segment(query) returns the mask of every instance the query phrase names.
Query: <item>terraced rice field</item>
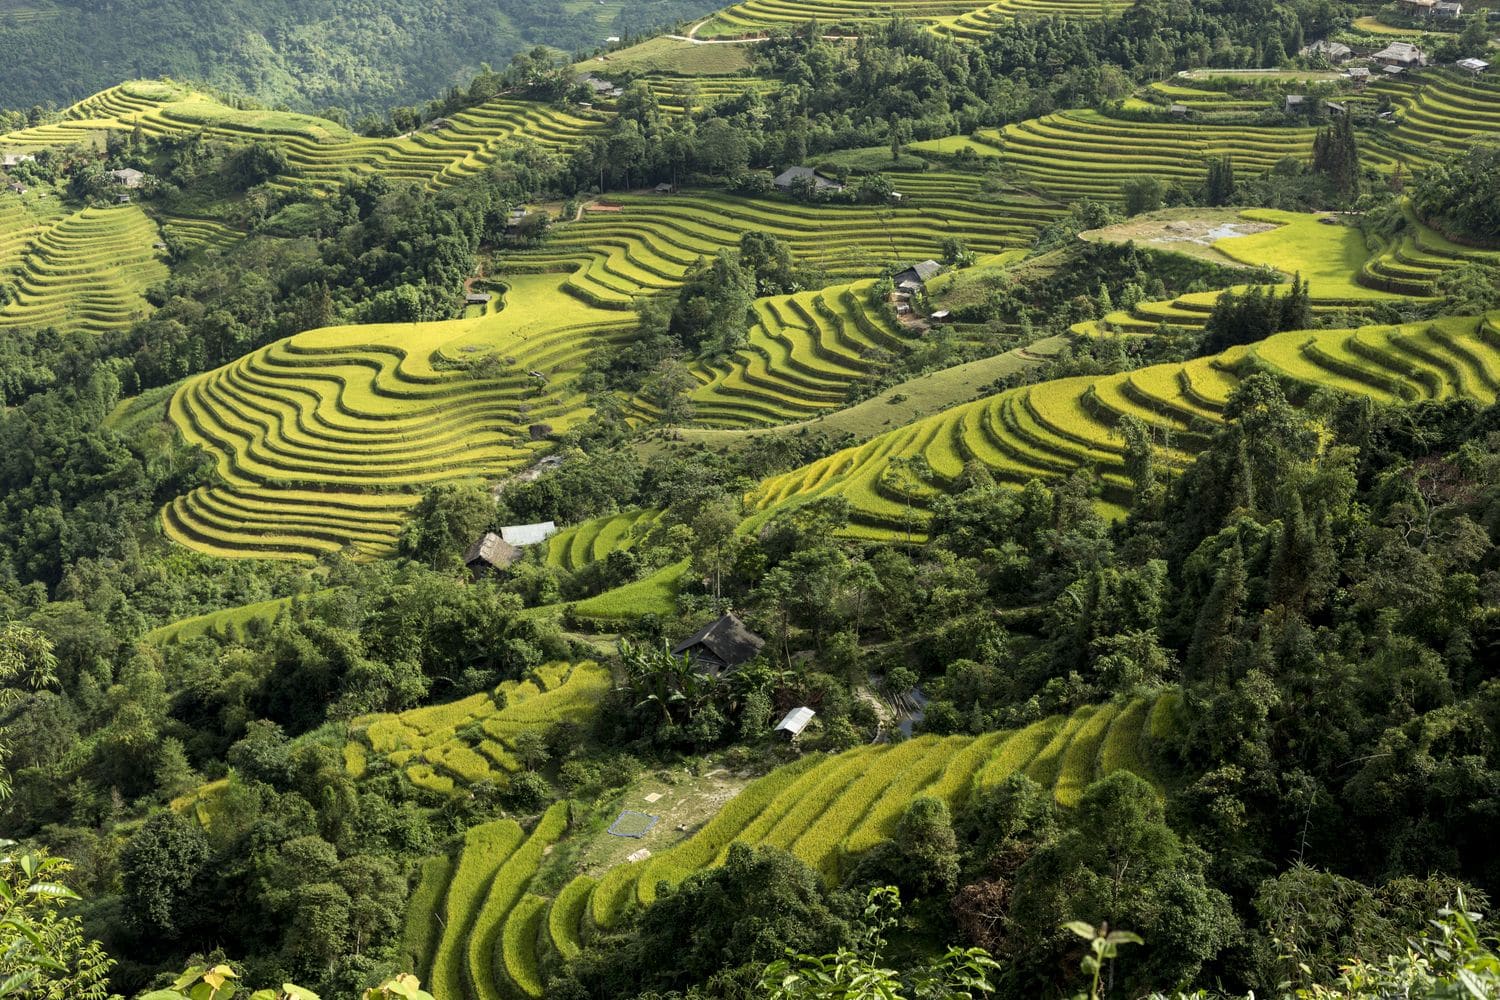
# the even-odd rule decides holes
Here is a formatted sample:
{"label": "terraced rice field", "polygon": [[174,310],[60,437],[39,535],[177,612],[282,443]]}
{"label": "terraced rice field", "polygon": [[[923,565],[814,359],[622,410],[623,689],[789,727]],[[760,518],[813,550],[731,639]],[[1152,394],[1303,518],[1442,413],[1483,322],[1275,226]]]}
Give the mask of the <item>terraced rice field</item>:
{"label": "terraced rice field", "polygon": [[[1300,273],[1307,282],[1314,313],[1367,306],[1376,302],[1432,294],[1436,273],[1430,274],[1428,284],[1379,278],[1385,266],[1379,262],[1392,254],[1393,247],[1371,258],[1363,231],[1352,225],[1343,225],[1340,217],[1266,209],[1251,209],[1238,214],[1242,220],[1272,223],[1276,228],[1256,233],[1220,239],[1212,245],[1220,254],[1246,266],[1271,268],[1289,276]],[[1171,301],[1144,301],[1127,310],[1115,310],[1099,320],[1076,324],[1071,331],[1086,337],[1119,333],[1150,335],[1163,325],[1202,330],[1220,293],[1211,291],[1182,294]],[[1455,246],[1446,266],[1457,267],[1463,259]],[[1274,286],[1285,292],[1290,285]]]}
{"label": "terraced rice field", "polygon": [[364,776],[376,760],[401,770],[414,785],[443,795],[480,781],[498,781],[522,768],[513,755],[516,736],[525,731],[540,730],[562,721],[586,722],[612,683],[609,671],[590,660],[575,665],[554,662],[537,669],[529,680],[504,682],[493,692],[476,694],[454,702],[410,710],[403,713],[366,716],[354,720],[344,754],[347,769],[356,779]]}
{"label": "terraced rice field", "polygon": [[356,135],[330,121],[296,113],[236,110],[202,94],[171,84],[137,81],[106,90],[70,107],[61,121],[0,136],[0,145],[8,147],[56,146],[88,141],[107,130],[140,131],[151,136],[199,134],[214,138],[241,141],[269,139],[284,147],[293,172],[280,182],[335,188],[351,177],[375,173],[438,188],[478,174],[494,161],[502,147],[524,140],[549,148],[572,147],[582,135],[602,125],[606,118],[595,112],[571,113],[540,104],[503,97],[455,114],[436,126],[397,138],[369,138]]}
{"label": "terraced rice field", "polygon": [[1086,707],[1070,718],[1050,717],[1020,731],[954,737],[922,736],[900,744],[861,747],[833,757],[811,754],[754,782],[684,840],[641,861],[620,864],[597,877],[560,872],[562,889],[549,896],[543,893],[547,848],[566,836],[562,803],[552,807],[527,838],[508,820],[472,830],[458,859],[426,862],[407,920],[406,952],[442,996],[458,1000],[524,1000],[543,996],[545,971],[573,957],[596,930],[616,926],[630,909],[651,904],[661,881],[674,885],[696,872],[722,864],[732,844],[777,846],[794,854],[833,883],[865,852],[891,836],[906,805],[915,797],[937,797],[953,806],[1019,772],[1052,788],[1059,804],[1073,806],[1087,783],[1124,766],[1150,777],[1145,764],[1150,742],[1172,727],[1177,696],[1170,692],[1154,699]]}
{"label": "terraced rice field", "polygon": [[857,29],[871,22],[901,18],[923,24],[936,32],[956,38],[979,40],[1004,27],[1013,18],[1051,16],[1092,18],[1123,10],[1130,3],[1112,3],[1108,0],[880,0],[874,4],[865,0],[745,0],[714,15],[697,32],[698,37],[731,36],[754,36],[815,20],[826,27]]}
{"label": "terraced rice field", "polygon": [[1268,99],[1242,99],[1222,90],[1202,89],[1159,81],[1151,84],[1149,90],[1175,104],[1179,104],[1195,112],[1207,114],[1218,113],[1246,113],[1266,110],[1273,105]]}
{"label": "terraced rice field", "polygon": [[1477,77],[1433,68],[1408,79],[1374,80],[1365,92],[1369,97],[1389,96],[1396,111],[1396,124],[1367,130],[1361,151],[1365,161],[1383,169],[1393,169],[1398,161],[1409,171],[1493,137],[1500,129],[1500,82],[1491,76]]}
{"label": "terraced rice field", "polygon": [[144,295],[148,286],[165,280],[168,270],[160,252],[153,247],[161,239],[156,226],[136,205],[87,208],[47,223],[28,225],[14,207],[0,223],[7,228],[0,238],[0,264],[9,265],[0,280],[7,285],[8,300],[0,309],[0,329],[56,327],[61,330],[96,333],[124,328],[150,311]]}
{"label": "terraced rice field", "polygon": [[755,306],[757,323],[751,328],[747,345],[733,356],[699,366],[694,373],[702,384],[691,394],[697,422],[716,427],[743,427],[788,423],[809,418],[846,405],[852,386],[881,366],[882,360],[907,352],[920,338],[920,333],[892,323],[880,305],[872,301],[872,279],[815,291],[757,299]]}
{"label": "terraced rice field", "polygon": [[[647,73],[635,78],[650,87],[662,112],[674,116],[683,116],[751,91],[767,94],[780,86],[780,82],[773,79],[748,76],[685,76],[663,73]],[[618,106],[618,100],[606,99],[593,102],[596,109],[613,112]],[[595,71],[602,74],[609,72],[610,66],[598,66]]]}
{"label": "terraced rice field", "polygon": [[208,249],[222,252],[232,246],[246,234],[221,221],[215,219],[167,215],[162,222],[162,228],[165,234],[191,250]]}
{"label": "terraced rice field", "polygon": [[1039,227],[1060,214],[1060,206],[1034,199],[981,196],[975,176],[939,174],[899,179],[907,198],[899,207],[806,204],[779,197],[751,198],[703,190],[681,195],[620,195],[608,199],[619,211],[585,212],[580,221],[555,228],[544,247],[508,254],[504,264],[511,270],[570,271],[564,288],[586,302],[613,308],[628,308],[636,296],[675,287],[699,259],[736,246],[746,231],[762,231],[786,240],[798,262],[822,268],[835,277],[868,276],[895,262],[903,264],[939,255],[944,236],[963,237],[976,253],[992,253],[1027,244]]}
{"label": "terraced rice field", "polygon": [[981,41],[991,34],[1002,29],[1015,17],[1043,17],[1097,18],[1116,14],[1132,5],[1130,1],[1115,3],[1110,0],[996,0],[991,3],[942,20],[935,25],[935,31],[955,38],[973,41]]}
{"label": "terraced rice field", "polygon": [[[214,456],[223,482],[176,499],[162,511],[163,528],[170,538],[210,555],[308,560],[346,547],[360,555],[379,555],[392,549],[401,519],[426,486],[443,481],[486,480],[529,463],[544,443],[533,440],[528,428],[542,422],[560,431],[589,412],[572,383],[591,350],[628,334],[630,314],[596,309],[560,292],[558,275],[517,275],[507,279],[506,306],[494,315],[435,323],[337,327],[300,333],[184,383],[171,400],[168,415],[186,437]],[[492,354],[503,360],[503,375],[480,380],[460,364]]]}
{"label": "terraced rice field", "polygon": [[1500,265],[1500,251],[1476,249],[1454,243],[1424,224],[1416,217],[1408,203],[1403,208],[1406,220],[1406,228],[1360,267],[1358,280],[1363,285],[1393,293],[1415,296],[1436,295],[1438,279],[1445,273],[1472,263]]}
{"label": "terraced rice field", "polygon": [[67,213],[55,196],[33,194],[23,197],[7,191],[0,192],[0,274],[8,273],[22,266],[28,250],[36,239]]}
{"label": "terraced rice field", "polygon": [[1055,198],[1120,201],[1122,183],[1135,176],[1150,175],[1169,181],[1196,184],[1206,175],[1208,163],[1213,158],[1230,156],[1241,176],[1251,176],[1268,170],[1286,156],[1309,160],[1316,129],[1259,127],[1183,122],[1151,122],[1116,118],[1094,110],[1072,110],[1005,126],[1001,131],[981,130],[972,135],[914,143],[910,148],[915,152],[951,153],[966,147],[981,155],[1003,158],[1025,182]]}
{"label": "terraced rice field", "polygon": [[845,496],[852,509],[851,536],[873,539],[922,541],[933,498],[952,487],[967,461],[981,461],[1001,481],[1017,484],[1066,476],[1080,469],[1094,469],[1103,484],[1105,511],[1117,513],[1130,490],[1117,423],[1126,414],[1144,421],[1161,442],[1156,458],[1169,471],[1182,469],[1219,421],[1230,394],[1244,375],[1260,366],[1303,383],[1365,396],[1383,404],[1463,396],[1488,405],[1500,394],[1500,329],[1492,320],[1456,318],[1403,326],[1290,332],[1221,355],[1101,377],[1077,377],[1018,388],[948,410],[764,482],[746,498],[748,506],[762,510],[819,496]]}
{"label": "terraced rice field", "polygon": [[611,551],[629,549],[660,515],[659,511],[631,510],[594,519],[566,528],[549,538],[546,544],[546,563],[571,571],[575,571],[591,563],[606,558]]}

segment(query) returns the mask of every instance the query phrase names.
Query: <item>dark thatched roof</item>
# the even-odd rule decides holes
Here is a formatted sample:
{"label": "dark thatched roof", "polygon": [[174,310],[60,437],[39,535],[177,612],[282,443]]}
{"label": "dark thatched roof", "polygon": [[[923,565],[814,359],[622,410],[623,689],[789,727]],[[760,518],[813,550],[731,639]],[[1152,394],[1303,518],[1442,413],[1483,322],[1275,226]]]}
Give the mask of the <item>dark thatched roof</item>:
{"label": "dark thatched roof", "polygon": [[672,648],[674,656],[689,651],[697,662],[719,669],[732,669],[754,658],[764,645],[764,639],[750,631],[734,614],[730,613],[709,624]]}
{"label": "dark thatched roof", "polygon": [[488,532],[468,547],[463,554],[463,561],[466,566],[473,567],[477,564],[486,564],[490,566],[503,568],[510,565],[520,554],[519,549],[504,540],[496,533]]}

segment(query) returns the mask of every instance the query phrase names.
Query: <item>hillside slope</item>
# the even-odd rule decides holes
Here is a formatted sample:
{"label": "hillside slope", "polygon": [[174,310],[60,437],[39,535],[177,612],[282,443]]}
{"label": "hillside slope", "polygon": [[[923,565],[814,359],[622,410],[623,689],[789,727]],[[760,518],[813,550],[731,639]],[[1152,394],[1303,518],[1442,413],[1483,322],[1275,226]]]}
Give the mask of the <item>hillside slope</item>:
{"label": "hillside slope", "polygon": [[50,102],[63,106],[129,77],[162,76],[190,80],[266,102],[308,111],[336,105],[356,113],[418,102],[471,78],[483,62],[502,67],[514,53],[542,43],[568,51],[591,48],[612,35],[638,32],[712,9],[706,0],[651,0],[633,6],[624,25],[621,4],[570,0],[560,5],[523,0],[438,0],[434,3],[388,0],[376,6],[345,0],[266,0],[250,5],[211,0],[85,3],[81,0],[0,0],[0,91],[8,108]]}

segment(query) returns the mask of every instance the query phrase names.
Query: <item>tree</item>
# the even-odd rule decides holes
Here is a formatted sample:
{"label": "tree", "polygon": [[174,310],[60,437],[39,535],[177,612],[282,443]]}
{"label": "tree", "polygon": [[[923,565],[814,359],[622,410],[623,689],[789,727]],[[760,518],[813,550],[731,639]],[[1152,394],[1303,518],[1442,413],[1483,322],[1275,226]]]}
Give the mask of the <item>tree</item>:
{"label": "tree", "polygon": [[493,522],[496,510],[494,498],[484,486],[444,483],[430,488],[423,496],[402,528],[399,545],[402,554],[434,567],[459,565],[462,552]]}
{"label": "tree", "polygon": [[1161,209],[1166,191],[1166,186],[1158,177],[1147,175],[1133,176],[1122,183],[1125,215],[1132,216]]}
{"label": "tree", "polygon": [[1336,117],[1328,127],[1319,130],[1314,140],[1312,165],[1314,172],[1327,176],[1336,194],[1342,199],[1350,200],[1358,196],[1360,184],[1360,163],[1356,137],[1350,115],[1344,114]]}
{"label": "tree", "polygon": [[102,1000],[109,995],[108,976],[112,963],[99,945],[83,936],[80,919],[65,914],[62,908],[80,898],[62,883],[72,866],[63,860],[38,851],[19,850],[13,841],[0,841],[0,997],[21,1000]]}
{"label": "tree", "polygon": [[689,422],[693,419],[694,407],[690,397],[691,392],[698,384],[687,367],[676,359],[669,358],[661,360],[642,387],[641,396],[658,409],[663,425],[672,426]]}
{"label": "tree", "polygon": [[1132,967],[1127,986],[1137,994],[1148,984],[1175,988],[1186,985],[1202,966],[1228,944],[1237,930],[1227,897],[1204,881],[1202,851],[1182,842],[1166,823],[1156,789],[1129,771],[1117,771],[1087,787],[1066,832],[1034,852],[1018,871],[1011,917],[1016,930],[1008,952],[1026,975],[1045,981],[1061,952],[1073,945],[1058,929],[1067,921],[1081,920],[1092,926],[1137,927],[1149,943]]}
{"label": "tree", "polygon": [[1234,198],[1236,183],[1234,167],[1232,158],[1225,156],[1212,158],[1208,160],[1204,199],[1205,203],[1211,206],[1221,206],[1229,204]]}
{"label": "tree", "polygon": [[[59,684],[57,673],[58,665],[52,641],[42,632],[16,622],[8,622],[0,631],[0,715],[4,715],[27,695]],[[12,786],[5,764],[10,752],[5,737],[5,727],[0,726],[0,802],[11,796]]]}
{"label": "tree", "polygon": [[186,926],[207,915],[193,912],[194,892],[199,875],[206,870],[211,854],[205,834],[196,821],[169,811],[155,814],[130,839],[121,853],[120,864],[125,910],[130,922],[141,934],[167,941],[178,940]]}

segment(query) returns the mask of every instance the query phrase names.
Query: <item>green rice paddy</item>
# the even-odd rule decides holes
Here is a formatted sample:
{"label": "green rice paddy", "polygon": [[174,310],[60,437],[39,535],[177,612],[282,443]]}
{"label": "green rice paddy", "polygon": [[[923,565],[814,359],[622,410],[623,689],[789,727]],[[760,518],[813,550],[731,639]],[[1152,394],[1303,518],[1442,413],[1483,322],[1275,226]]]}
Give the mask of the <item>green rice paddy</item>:
{"label": "green rice paddy", "polygon": [[1500,330],[1491,320],[1455,318],[1402,326],[1290,332],[1221,355],[1101,377],[1075,377],[1016,389],[953,408],[764,482],[746,498],[752,508],[765,509],[818,496],[843,496],[852,511],[851,536],[873,539],[923,541],[932,499],[950,487],[970,460],[985,464],[999,480],[1017,484],[1066,476],[1080,469],[1095,471],[1101,481],[1106,512],[1118,512],[1132,487],[1124,466],[1124,445],[1115,425],[1127,414],[1145,422],[1162,442],[1156,458],[1170,473],[1182,469],[1218,422],[1230,394],[1244,375],[1260,366],[1299,382],[1365,396],[1384,403],[1463,397],[1489,405],[1500,392]]}
{"label": "green rice paddy", "polygon": [[[458,1000],[529,1000],[543,996],[546,969],[575,956],[592,935],[619,924],[630,910],[653,903],[659,883],[676,884],[694,873],[723,863],[732,844],[776,846],[789,851],[835,884],[864,852],[891,837],[906,805],[915,797],[935,797],[953,806],[1019,772],[1050,786],[1060,806],[1071,807],[1086,784],[1124,766],[1148,777],[1149,743],[1161,736],[1162,704],[1176,698],[1169,692],[1156,698],[1086,707],[1070,718],[1052,717],[1019,731],[953,737],[922,736],[906,742],[862,747],[835,756],[809,755],[753,782],[686,838],[642,860],[623,862],[597,876],[548,870],[548,847],[567,838],[566,803],[555,804],[527,836],[508,820],[471,830],[457,859],[425,862],[403,940],[422,977]],[[543,885],[562,885],[554,894]]]}

